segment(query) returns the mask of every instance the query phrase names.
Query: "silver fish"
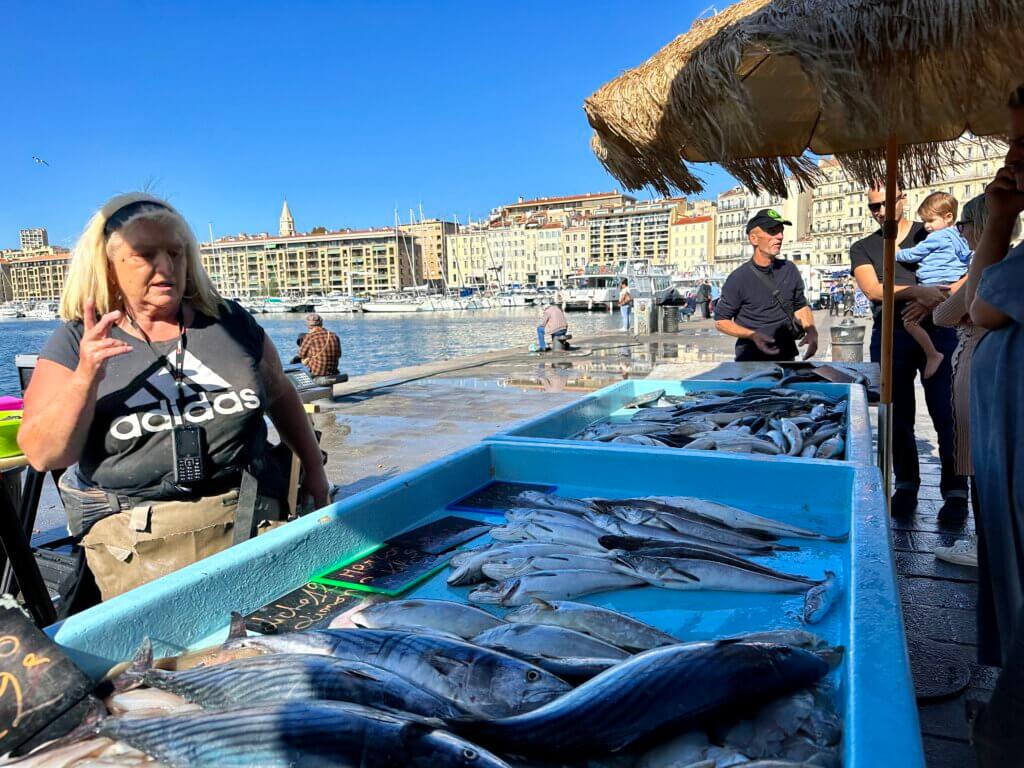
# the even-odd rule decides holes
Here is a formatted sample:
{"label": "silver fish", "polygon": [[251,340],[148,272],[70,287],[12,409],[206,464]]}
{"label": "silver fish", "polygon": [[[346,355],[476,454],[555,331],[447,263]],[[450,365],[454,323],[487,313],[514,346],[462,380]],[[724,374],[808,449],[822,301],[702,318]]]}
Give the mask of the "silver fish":
{"label": "silver fish", "polygon": [[810,624],[819,622],[826,615],[838,596],[840,588],[836,574],[826,570],[825,579],[806,593],[802,618],[804,622]]}
{"label": "silver fish", "polygon": [[552,544],[560,544],[589,549],[602,549],[598,540],[603,530],[574,526],[552,525],[545,522],[533,521],[525,523],[516,523],[491,529],[491,535],[494,540],[506,542],[520,542],[531,541]]}
{"label": "silver fish", "polygon": [[679,642],[676,638],[630,616],[597,606],[569,601],[548,601],[534,598],[532,602],[507,613],[505,617],[508,622],[535,624],[563,627],[581,632],[627,650],[640,651]]}
{"label": "silver fish", "polygon": [[799,455],[803,447],[803,441],[799,427],[790,420],[783,417],[780,421],[782,432],[786,440],[787,446],[786,454],[793,456]]}
{"label": "silver fish", "polygon": [[816,446],[808,443],[804,445],[803,449],[800,454],[801,457],[806,458],[813,458],[817,450]]}
{"label": "silver fish", "polygon": [[805,592],[817,583],[802,576],[775,571],[748,563],[741,565],[733,560],[718,560],[703,558],[654,558],[635,553],[622,552],[614,559],[627,574],[634,575],[656,586],[672,589],[750,592],[767,593],[798,593]]}
{"label": "silver fish", "polygon": [[170,765],[194,768],[221,768],[225,766],[259,766],[263,768],[290,768],[294,766],[361,766],[379,768],[397,765],[427,768],[457,767],[510,768],[506,762],[474,744],[431,725],[431,721],[393,714],[353,704],[333,702],[289,702],[277,705],[126,720],[114,717],[100,724],[99,733],[127,743]]}
{"label": "silver fish", "polygon": [[658,389],[639,395],[635,398],[624,405],[622,409],[628,409],[641,408],[652,405],[662,398],[665,394],[665,389]]}
{"label": "silver fish", "polygon": [[602,570],[608,568],[608,561],[605,556],[596,552],[592,554],[575,554],[569,553],[512,559],[484,564],[482,571],[488,578],[495,581],[501,581],[535,571],[585,570]]}
{"label": "silver fish", "polygon": [[586,517],[606,532],[615,535],[652,542],[660,542],[664,545],[685,544],[696,544],[714,547],[729,551],[746,552],[756,551],[769,552],[777,546],[760,541],[749,545],[736,542],[728,544],[710,541],[695,534],[660,528],[648,525],[634,525],[611,515],[600,513],[590,513]]}
{"label": "silver fish", "polygon": [[620,660],[627,658],[628,654],[620,648],[577,631],[556,626],[521,623],[508,623],[482,633],[472,640],[475,644],[493,648],[518,656],[524,654],[537,657],[562,658],[594,658]]}
{"label": "silver fish", "polygon": [[420,688],[402,677],[385,669],[358,662],[311,654],[275,654],[236,660],[228,663],[180,671],[148,670],[143,677],[143,684],[176,694],[207,709],[237,706],[255,706],[289,700],[324,700],[343,701],[430,717],[449,719],[462,716],[463,712],[450,701]]}
{"label": "silver fish", "polygon": [[841,458],[843,454],[845,446],[843,438],[837,435],[824,441],[818,448],[815,457],[826,459]]}
{"label": "silver fish", "polygon": [[549,493],[543,493],[536,491],[524,491],[517,495],[514,499],[518,506],[555,510],[580,515],[592,508],[587,503],[578,499],[564,497]]}
{"label": "silver fish", "polygon": [[680,496],[665,496],[661,497],[647,497],[651,500],[671,507],[676,506],[694,513],[720,522],[738,530],[756,530],[772,534],[776,536],[815,539],[829,541],[845,541],[848,536],[830,536],[761,516],[727,505],[694,497]]}
{"label": "silver fish", "polygon": [[566,550],[565,545],[530,542],[518,542],[502,546],[496,545],[469,550],[460,554],[458,562],[454,557],[451,562],[453,569],[446,582],[452,586],[462,586],[480,583],[486,579],[481,569],[485,563],[498,561],[502,558],[512,558],[525,557],[543,554],[563,554]]}
{"label": "silver fish", "polygon": [[501,605],[507,607],[525,605],[535,598],[547,600],[578,598],[585,595],[628,588],[642,585],[645,581],[635,576],[626,574],[610,569],[599,571],[556,571],[534,572],[508,580],[492,588],[482,587],[471,592],[467,598],[472,602]]}
{"label": "silver fish", "polygon": [[375,629],[338,629],[243,638],[234,643],[265,653],[314,653],[365,663],[384,668],[478,717],[503,717],[539,706],[565,692],[569,687],[556,677],[522,661],[461,641],[434,635]]}
{"label": "silver fish", "polygon": [[422,628],[450,633],[464,639],[469,639],[486,630],[499,626],[504,623],[501,619],[481,609],[452,601],[424,599],[407,599],[374,603],[352,615],[351,620],[358,627],[376,629],[403,629],[413,631]]}

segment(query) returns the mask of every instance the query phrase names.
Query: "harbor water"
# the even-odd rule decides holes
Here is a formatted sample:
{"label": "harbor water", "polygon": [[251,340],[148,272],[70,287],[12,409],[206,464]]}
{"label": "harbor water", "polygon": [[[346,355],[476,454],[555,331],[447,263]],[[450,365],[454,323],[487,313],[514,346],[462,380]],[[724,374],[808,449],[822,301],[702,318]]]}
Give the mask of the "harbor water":
{"label": "harbor water", "polygon": [[[326,327],[339,335],[343,353],[340,368],[351,376],[512,347],[525,347],[536,342],[536,329],[540,314],[540,308],[515,308],[467,311],[396,314],[349,314],[323,315]],[[37,354],[59,322],[20,319],[0,322],[0,394],[15,394],[20,390],[13,357],[18,354]],[[302,314],[262,314],[256,318],[269,334],[286,364],[295,354],[297,337],[307,329]],[[586,336],[620,327],[621,321],[619,313],[581,312],[568,314],[570,332],[578,336]]]}

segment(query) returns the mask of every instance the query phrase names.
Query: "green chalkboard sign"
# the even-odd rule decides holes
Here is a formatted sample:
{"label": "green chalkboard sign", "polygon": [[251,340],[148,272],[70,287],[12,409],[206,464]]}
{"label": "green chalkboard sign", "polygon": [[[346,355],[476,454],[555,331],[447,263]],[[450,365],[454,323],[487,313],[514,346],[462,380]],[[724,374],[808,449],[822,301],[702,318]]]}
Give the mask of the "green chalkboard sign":
{"label": "green chalkboard sign", "polygon": [[341,588],[396,596],[435,573],[447,564],[452,554],[435,555],[405,545],[388,543],[369,554],[336,566],[314,578],[315,582]]}

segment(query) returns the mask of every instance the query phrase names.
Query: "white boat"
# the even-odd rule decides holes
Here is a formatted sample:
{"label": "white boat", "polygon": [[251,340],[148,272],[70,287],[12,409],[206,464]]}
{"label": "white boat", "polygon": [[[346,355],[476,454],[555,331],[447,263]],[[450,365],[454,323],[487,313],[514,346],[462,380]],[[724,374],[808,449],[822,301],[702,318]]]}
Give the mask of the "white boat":
{"label": "white boat", "polygon": [[13,307],[3,306],[0,309],[0,319],[16,319],[24,316],[19,310]]}
{"label": "white boat", "polygon": [[26,318],[45,320],[54,320],[58,318],[58,305],[53,302],[38,302],[30,310],[25,313]]}
{"label": "white boat", "polygon": [[314,311],[318,313],[328,314],[335,313],[350,313],[360,311],[359,303],[353,299],[346,297],[339,297],[330,296],[326,297],[321,297],[319,301],[314,304]]}
{"label": "white boat", "polygon": [[619,277],[614,274],[586,274],[570,277],[569,286],[560,292],[562,307],[567,310],[591,310],[596,307],[605,309],[617,307]]}
{"label": "white boat", "polygon": [[433,311],[433,306],[423,310],[424,298],[407,295],[386,295],[373,300],[368,300],[362,304],[362,311],[372,313],[409,313],[423,311]]}
{"label": "white boat", "polygon": [[268,297],[263,300],[263,312],[273,314],[287,313],[292,311],[290,303],[279,297]]}

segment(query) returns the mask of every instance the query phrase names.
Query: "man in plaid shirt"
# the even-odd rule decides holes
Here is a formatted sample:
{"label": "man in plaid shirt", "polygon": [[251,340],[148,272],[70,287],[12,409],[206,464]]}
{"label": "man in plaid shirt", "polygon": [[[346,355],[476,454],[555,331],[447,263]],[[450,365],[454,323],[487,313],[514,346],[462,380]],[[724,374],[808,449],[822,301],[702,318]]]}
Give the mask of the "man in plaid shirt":
{"label": "man in plaid shirt", "polygon": [[314,312],[305,316],[308,331],[299,348],[299,358],[308,369],[315,384],[334,384],[338,374],[338,363],[341,356],[340,338],[323,327],[322,317]]}

